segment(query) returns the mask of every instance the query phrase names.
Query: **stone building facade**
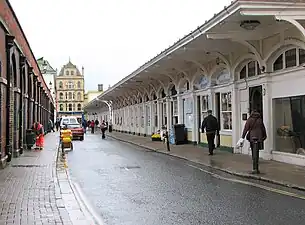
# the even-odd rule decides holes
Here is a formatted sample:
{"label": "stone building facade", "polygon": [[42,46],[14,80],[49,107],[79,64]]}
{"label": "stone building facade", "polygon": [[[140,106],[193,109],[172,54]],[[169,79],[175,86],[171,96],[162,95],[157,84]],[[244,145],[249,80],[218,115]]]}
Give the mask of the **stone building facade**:
{"label": "stone building facade", "polygon": [[[201,131],[200,126],[209,109],[211,109],[220,122],[220,149],[241,154],[251,154],[250,146],[248,142],[241,148],[236,146],[248,117],[253,109],[260,112],[266,127],[267,137],[259,157],[305,166],[305,89],[304,85],[305,79],[305,24],[303,19],[305,15],[305,0],[254,0],[250,1],[236,0],[202,25],[181,39],[104,92],[86,106],[85,110],[98,117],[112,122],[115,130],[136,135],[150,135],[165,127],[171,135],[173,124],[185,124],[187,140],[194,144],[207,145],[206,135]],[[106,103],[112,103],[110,107]]]}
{"label": "stone building facade", "polygon": [[0,111],[1,115],[0,136],[0,166],[4,167],[6,163],[12,160],[12,157],[17,157],[22,154],[25,146],[25,140],[26,130],[32,127],[33,121],[40,121],[45,127],[54,109],[53,99],[42,76],[36,61],[23,31],[9,2],[5,0],[0,2],[0,93]]}
{"label": "stone building facade", "polygon": [[66,116],[71,115],[75,116],[78,118],[82,118],[83,113],[84,97],[84,68],[82,68],[82,74],[76,66],[69,61],[66,65],[64,65],[59,73],[56,78],[56,93],[57,103],[58,117]]}

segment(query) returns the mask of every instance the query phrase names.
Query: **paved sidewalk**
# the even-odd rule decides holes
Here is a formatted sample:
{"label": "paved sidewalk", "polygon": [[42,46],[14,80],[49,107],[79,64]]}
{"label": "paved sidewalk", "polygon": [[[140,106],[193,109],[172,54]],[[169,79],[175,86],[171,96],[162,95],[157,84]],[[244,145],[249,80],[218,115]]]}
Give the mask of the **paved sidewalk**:
{"label": "paved sidewalk", "polygon": [[52,133],[45,136],[45,149],[42,151],[31,151],[25,150],[23,155],[18,158],[13,158],[8,167],[0,171],[0,208],[1,212],[0,221],[0,225],[27,225],[70,224],[69,218],[64,218],[61,216],[62,212],[56,205],[56,190],[54,182],[54,174],[56,151],[56,134]]}
{"label": "paved sidewalk", "polygon": [[305,191],[305,167],[291,165],[274,161],[260,160],[260,167],[261,175],[254,175],[248,173],[251,171],[252,163],[251,157],[247,155],[237,154],[216,150],[215,155],[211,156],[208,155],[208,150],[202,147],[191,145],[171,145],[171,152],[166,151],[166,146],[161,142],[153,142],[149,137],[145,137],[116,132],[107,133],[107,135],[118,140],[136,145],[162,153],[174,156],[207,166],[215,168],[225,172],[239,176],[265,181]]}
{"label": "paved sidewalk", "polygon": [[59,132],[54,133],[50,133],[45,136],[45,149],[42,151],[25,151],[23,155],[18,158],[14,158],[8,167],[0,171],[0,225],[90,225],[97,224],[91,219],[91,215],[85,209],[85,205],[80,203],[80,198],[76,199],[76,194],[71,186],[70,181],[61,162],[57,163],[58,136]]}

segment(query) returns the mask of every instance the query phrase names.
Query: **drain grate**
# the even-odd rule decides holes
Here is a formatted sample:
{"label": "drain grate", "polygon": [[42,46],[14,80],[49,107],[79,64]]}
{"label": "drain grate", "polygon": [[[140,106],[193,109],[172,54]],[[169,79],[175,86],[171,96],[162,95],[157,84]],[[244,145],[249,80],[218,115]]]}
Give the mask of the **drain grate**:
{"label": "drain grate", "polygon": [[15,167],[19,168],[17,167],[21,168],[19,167],[26,168],[41,167],[45,167],[48,165],[39,165],[35,164],[37,165],[33,164],[29,164],[25,165],[20,164],[18,165],[11,165],[11,167]]}

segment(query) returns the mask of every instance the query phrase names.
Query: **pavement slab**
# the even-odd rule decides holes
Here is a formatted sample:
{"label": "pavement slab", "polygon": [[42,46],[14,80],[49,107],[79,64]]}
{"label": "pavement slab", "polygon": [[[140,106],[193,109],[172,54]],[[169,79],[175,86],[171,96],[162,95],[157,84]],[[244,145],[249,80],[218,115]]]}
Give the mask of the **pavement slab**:
{"label": "pavement slab", "polygon": [[261,175],[253,175],[248,173],[251,169],[252,161],[250,156],[241,154],[234,154],[224,151],[216,150],[214,155],[212,157],[208,155],[208,149],[202,147],[189,144],[183,145],[170,145],[171,151],[168,152],[164,143],[153,141],[148,137],[140,136],[117,132],[110,133],[107,133],[107,136],[151,150],[185,159],[197,163],[207,166],[235,175],[248,178],[260,180],[293,188],[305,191],[305,165],[304,167],[268,160],[264,160],[260,159],[260,167]]}

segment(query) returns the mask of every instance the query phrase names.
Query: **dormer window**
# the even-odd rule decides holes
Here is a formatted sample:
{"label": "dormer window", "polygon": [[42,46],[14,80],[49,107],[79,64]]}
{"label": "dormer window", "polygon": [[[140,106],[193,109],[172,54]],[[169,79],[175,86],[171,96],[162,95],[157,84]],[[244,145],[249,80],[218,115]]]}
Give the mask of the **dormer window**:
{"label": "dormer window", "polygon": [[69,71],[66,71],[66,75],[69,75]]}
{"label": "dormer window", "polygon": [[71,75],[73,76],[74,75],[74,71],[71,71]]}

